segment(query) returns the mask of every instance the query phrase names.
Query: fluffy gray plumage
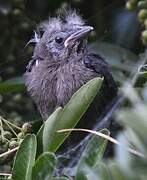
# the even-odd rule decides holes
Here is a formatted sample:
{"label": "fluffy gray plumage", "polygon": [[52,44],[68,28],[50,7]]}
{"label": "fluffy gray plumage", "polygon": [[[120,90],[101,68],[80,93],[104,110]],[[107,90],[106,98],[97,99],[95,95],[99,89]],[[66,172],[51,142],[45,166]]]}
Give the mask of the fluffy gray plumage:
{"label": "fluffy gray plumage", "polygon": [[36,33],[34,40],[36,43],[33,55],[27,68],[27,72],[25,74],[26,86],[29,93],[36,105],[43,119],[46,120],[56,107],[60,106],[64,106],[69,100],[73,94],[75,92],[84,84],[90,80],[95,77],[104,77],[104,81],[100,92],[97,96],[80,123],[84,122],[84,127],[91,128],[102,112],[105,110],[117,93],[117,88],[107,64],[100,56],[93,53],[88,49],[87,44],[86,36],[93,28],[89,26],[86,26],[82,18],[74,12],[70,12],[63,21],[59,18],[51,18],[48,22],[44,24],[44,32],[42,37],[38,37]]}

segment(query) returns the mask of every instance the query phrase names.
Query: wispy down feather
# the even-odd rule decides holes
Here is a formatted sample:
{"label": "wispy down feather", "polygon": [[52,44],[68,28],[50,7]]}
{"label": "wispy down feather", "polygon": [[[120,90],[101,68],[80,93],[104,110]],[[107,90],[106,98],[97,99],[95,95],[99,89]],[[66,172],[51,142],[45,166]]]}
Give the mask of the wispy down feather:
{"label": "wispy down feather", "polygon": [[41,36],[40,38],[39,34],[37,34],[34,30],[34,38],[30,39],[28,43],[27,43],[25,47],[26,47],[31,43],[39,43]]}
{"label": "wispy down feather", "polygon": [[42,23],[41,23],[39,27],[44,31],[48,30],[50,32],[54,31],[56,29],[58,31],[60,31],[66,27],[67,28],[71,28],[73,29],[78,27],[76,26],[81,26],[85,24],[85,22],[80,15],[79,16],[75,10],[73,11],[66,11],[64,15],[64,17],[63,15],[61,19],[61,16],[59,16],[55,18],[49,18],[49,20]]}

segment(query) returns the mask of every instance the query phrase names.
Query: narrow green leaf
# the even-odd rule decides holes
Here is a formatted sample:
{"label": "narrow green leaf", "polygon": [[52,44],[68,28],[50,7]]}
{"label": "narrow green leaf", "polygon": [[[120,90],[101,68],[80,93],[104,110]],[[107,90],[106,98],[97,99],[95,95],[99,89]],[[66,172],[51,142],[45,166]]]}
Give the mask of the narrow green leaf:
{"label": "narrow green leaf", "polygon": [[55,168],[57,161],[56,157],[55,157],[54,153],[48,152],[46,152],[42,154],[37,160],[33,168],[32,179],[33,180],[43,180],[47,179],[46,180],[51,178]]}
{"label": "narrow green leaf", "polygon": [[32,172],[32,168],[34,164],[35,161],[36,151],[37,144],[35,135],[27,135],[21,144],[16,154],[13,166],[12,173],[12,179],[15,180],[31,180]]}
{"label": "narrow green leaf", "polygon": [[[45,123],[44,125],[43,132],[43,151],[50,151],[50,147],[49,149],[50,143],[51,145],[55,143],[56,143],[54,139],[55,134],[54,136],[54,134],[58,132],[55,131],[57,131],[56,126],[55,124],[59,122],[60,119],[58,118],[60,113],[62,112],[62,108],[60,107],[56,109],[51,115]],[[55,151],[53,150],[52,150],[53,152]],[[57,122],[55,121],[58,120]]]}
{"label": "narrow green leaf", "polygon": [[101,86],[103,78],[95,78],[93,79],[81,87],[72,97],[63,110],[59,109],[52,114],[47,120],[45,123],[43,134],[43,150],[46,151],[51,151],[55,152],[63,142],[70,133],[57,133],[56,131],[58,130],[70,128],[74,128],[85,112],[88,108],[91,103],[98,92]]}
{"label": "narrow green leaf", "polygon": [[[87,145],[83,153],[82,154],[81,158],[78,165],[76,177],[77,180],[81,177],[81,174],[88,177],[88,175],[92,169],[93,168],[95,167],[97,163],[99,163],[102,159],[103,155],[105,151],[108,140],[98,136],[94,135]],[[101,129],[101,133],[103,133],[107,135],[110,135],[110,133],[107,129],[103,129],[102,131]]]}
{"label": "narrow green leaf", "polygon": [[17,78],[13,78],[8,80],[1,83],[0,84],[0,92],[1,94],[6,93],[10,93],[14,92],[12,93],[17,92],[24,91],[25,89],[24,81],[23,81],[22,77],[15,77]]}
{"label": "narrow green leaf", "polygon": [[[37,158],[43,151],[43,134],[45,122],[40,128],[38,132],[37,133],[37,156],[36,154]],[[61,111],[63,109],[60,107],[56,109],[54,113],[51,113],[53,114],[49,117],[55,119]],[[47,129],[49,128],[47,127],[46,127]],[[46,138],[48,138],[47,136]]]}

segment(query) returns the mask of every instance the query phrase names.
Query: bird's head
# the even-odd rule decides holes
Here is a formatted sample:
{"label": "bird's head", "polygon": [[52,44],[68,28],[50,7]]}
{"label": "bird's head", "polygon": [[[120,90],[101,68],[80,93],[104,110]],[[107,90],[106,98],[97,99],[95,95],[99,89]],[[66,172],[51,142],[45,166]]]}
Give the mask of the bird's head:
{"label": "bird's head", "polygon": [[34,53],[37,54],[39,53],[42,57],[51,57],[52,60],[56,62],[63,63],[64,63],[73,59],[79,59],[83,54],[86,48],[87,41],[86,38],[88,33],[94,29],[90,26],[86,26],[85,23],[81,17],[74,12],[69,12],[63,20],[59,17],[50,19],[47,23],[44,24],[43,29],[43,33],[42,37],[39,38],[38,39],[36,35],[36,42],[37,40],[36,47]]}

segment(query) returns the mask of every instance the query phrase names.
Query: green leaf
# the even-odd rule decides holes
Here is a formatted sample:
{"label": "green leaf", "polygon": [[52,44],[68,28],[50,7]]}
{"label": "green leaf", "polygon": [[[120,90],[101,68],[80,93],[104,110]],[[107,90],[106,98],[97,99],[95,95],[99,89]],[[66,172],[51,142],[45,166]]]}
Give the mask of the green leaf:
{"label": "green leaf", "polygon": [[[81,175],[88,177],[88,175],[91,171],[96,165],[97,164],[102,160],[103,155],[105,151],[108,140],[98,136],[94,135],[87,145],[83,153],[82,154],[81,159],[79,161],[77,171],[76,178],[77,180],[80,179]],[[102,131],[101,129],[101,133],[103,133],[109,136],[110,134],[110,133],[107,129],[103,129]]]}
{"label": "green leaf", "polygon": [[[40,128],[38,132],[37,133],[37,152],[36,156],[38,157],[43,151],[43,134],[45,122]],[[55,112],[50,116],[53,116],[49,118],[56,118],[57,115],[61,112],[62,108],[60,107],[58,108],[57,108]],[[48,138],[47,136],[46,138]]]}
{"label": "green leaf", "polygon": [[[85,168],[85,172],[82,171],[80,171],[76,177],[76,180],[88,180],[87,174],[89,174],[91,172],[91,168],[87,166],[84,167]],[[85,173],[86,172],[86,173]]]}
{"label": "green leaf", "polygon": [[16,154],[13,166],[12,173],[12,179],[17,180],[31,180],[32,172],[32,168],[34,164],[35,161],[36,151],[37,144],[35,135],[27,135],[21,144]]}
{"label": "green leaf", "polygon": [[95,78],[93,79],[81,87],[72,97],[63,110],[60,108],[59,108],[49,117],[45,123],[43,134],[43,150],[46,151],[50,151],[55,152],[64,141],[66,138],[70,133],[57,133],[57,130],[72,128],[76,127],[75,126],[81,118],[88,108],[91,103],[98,92],[101,86],[103,78]]}
{"label": "green leaf", "polygon": [[55,157],[54,153],[48,152],[46,152],[42,154],[37,160],[33,168],[32,179],[33,180],[42,180],[49,179],[51,178],[55,168],[57,161],[56,157]]}
{"label": "green leaf", "polygon": [[[51,151],[55,152],[55,149],[52,149],[54,148],[54,143],[56,146],[55,137],[54,139],[55,135],[53,134],[57,133],[56,123],[58,123],[60,119],[59,120],[59,115],[62,111],[62,108],[60,107],[58,108],[57,108],[55,112],[51,114],[51,115],[45,123],[44,125],[43,132],[43,151]],[[53,148],[51,147],[53,146]]]}
{"label": "green leaf", "polygon": [[5,81],[1,83],[0,84],[0,92],[1,94],[8,93],[24,91],[25,89],[24,81],[23,81],[22,77],[15,77],[17,78],[13,78]]}

